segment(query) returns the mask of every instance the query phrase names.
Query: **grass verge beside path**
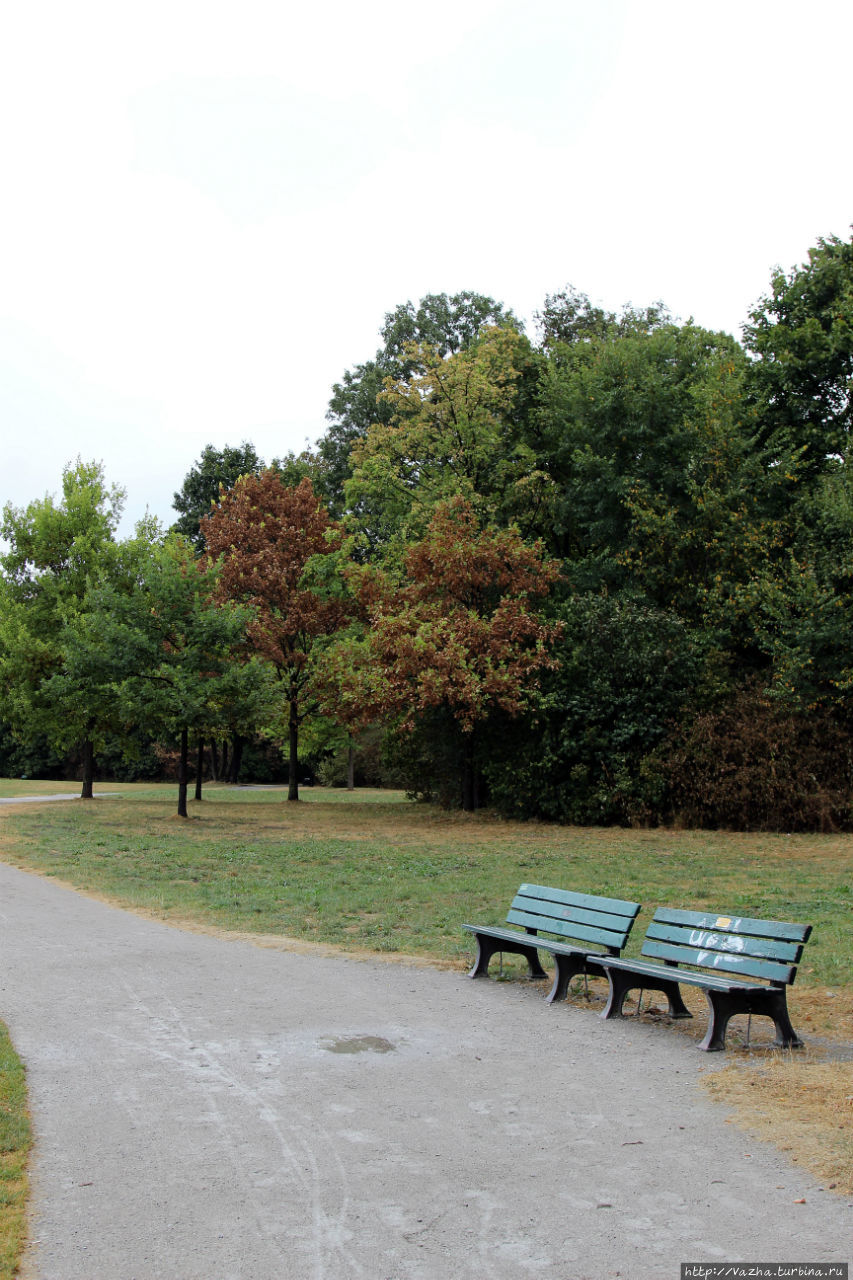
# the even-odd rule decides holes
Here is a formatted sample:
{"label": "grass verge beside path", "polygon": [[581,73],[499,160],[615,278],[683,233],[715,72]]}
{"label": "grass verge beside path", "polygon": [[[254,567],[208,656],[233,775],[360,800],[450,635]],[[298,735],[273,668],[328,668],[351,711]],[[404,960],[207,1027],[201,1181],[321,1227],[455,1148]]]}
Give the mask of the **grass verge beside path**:
{"label": "grass verge beside path", "polygon": [[0,1280],[13,1280],[26,1237],[26,1204],[28,1185],[26,1166],[31,1140],[24,1069],[10,1042],[7,1027],[0,1021]]}
{"label": "grass verge beside path", "polygon": [[[487,814],[452,814],[406,802],[401,793],[303,789],[303,802],[289,805],[282,790],[209,787],[187,822],[175,818],[176,790],[172,785],[122,784],[107,805],[96,802],[0,807],[0,858],[176,923],[325,943],[353,951],[416,956],[462,969],[471,961],[472,941],[460,928],[462,921],[503,922],[512,894],[523,880],[636,900],[645,905],[629,953],[636,952],[654,908],[667,905],[810,923],[815,927],[789,1001],[794,1024],[812,1045],[807,1055],[774,1055],[773,1071],[755,1070],[763,1051],[738,1053],[738,1020],[732,1021],[730,1065],[709,1075],[714,1092],[737,1107],[737,1118],[768,1138],[783,1130],[767,1118],[796,1093],[802,1131],[811,1133],[829,1154],[829,1163],[801,1158],[838,1189],[853,1193],[853,1063],[820,1061],[822,1039],[849,1044],[853,1017],[853,837],[577,828],[500,821]],[[696,992],[698,1018],[691,1024],[676,1023],[677,1033],[702,1036],[705,1024],[703,997]],[[753,1040],[767,1045],[773,1032],[766,1018],[753,1025]],[[506,956],[504,975],[522,977],[524,962]],[[818,1067],[830,1073],[838,1088],[819,1081]]]}
{"label": "grass verge beside path", "polygon": [[[459,927],[463,920],[502,922],[512,895],[522,881],[559,885],[643,902],[642,927],[657,905],[674,905],[812,923],[814,928],[795,987],[853,987],[853,946],[849,925],[853,894],[853,838],[846,836],[793,836],[689,831],[570,828],[499,821],[487,815],[450,814],[405,802],[400,793],[346,793],[304,789],[304,803],[288,804],[279,790],[208,789],[202,803],[191,802],[191,820],[175,819],[175,787],[127,785],[106,804],[95,802],[0,807],[0,853],[7,860],[170,919],[187,919],[224,929],[281,935],[356,949],[408,953],[464,965],[472,943]],[[633,946],[637,950],[644,929],[637,927]]]}

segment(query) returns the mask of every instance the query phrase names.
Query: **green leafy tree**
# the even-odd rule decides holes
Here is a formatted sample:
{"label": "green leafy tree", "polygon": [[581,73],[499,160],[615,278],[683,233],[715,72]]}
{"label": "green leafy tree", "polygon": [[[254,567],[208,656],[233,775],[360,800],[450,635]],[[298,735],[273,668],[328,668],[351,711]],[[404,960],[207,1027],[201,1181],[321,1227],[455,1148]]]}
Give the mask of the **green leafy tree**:
{"label": "green leafy tree", "polygon": [[846,724],[853,725],[853,655],[850,640],[853,629],[853,476],[846,467],[830,470],[801,497],[796,509],[807,516],[796,528],[794,541],[772,577],[757,581],[752,608],[767,652],[773,661],[768,683],[775,697],[799,713],[830,709]]}
{"label": "green leafy tree", "polygon": [[562,291],[547,296],[542,310],[535,315],[542,337],[542,346],[553,354],[561,347],[568,347],[594,339],[603,340],[609,337],[623,337],[633,333],[648,333],[673,321],[670,313],[661,302],[640,310],[626,306],[620,315],[595,306],[585,294],[568,284]]}
{"label": "green leafy tree", "polygon": [[80,682],[93,669],[108,676],[108,691],[130,733],[142,725],[162,739],[170,739],[179,745],[178,816],[187,817],[188,757],[190,740],[254,724],[268,713],[270,690],[264,667],[257,661],[245,661],[242,652],[251,610],[216,598],[218,567],[199,561],[186,541],[174,535],[159,545],[135,545],[134,554],[136,573],[132,591],[114,582],[92,592],[91,609],[69,645],[66,666],[69,677]]}
{"label": "green leafy tree", "polygon": [[760,299],[744,329],[744,342],[753,359],[750,368],[750,389],[755,408],[756,434],[770,464],[786,466],[792,473],[792,483],[802,482],[848,458],[853,410],[853,238],[845,241],[829,236],[808,252],[808,262],[786,273],[779,269],[773,274],[770,294]]}
{"label": "green leafy tree", "polygon": [[620,589],[637,568],[632,540],[639,507],[665,509],[687,524],[695,515],[699,491],[712,474],[715,451],[737,452],[737,443],[725,446],[725,435],[740,431],[734,406],[739,399],[744,356],[734,339],[689,325],[666,324],[593,334],[571,346],[558,345],[543,366],[535,428],[539,465],[550,477],[556,491],[547,532],[552,550],[567,562],[567,573],[576,589]]}
{"label": "green leafy tree", "polygon": [[349,509],[360,511],[360,527],[366,529],[372,546],[378,549],[389,542],[400,544],[422,534],[437,504],[454,496],[464,497],[484,520],[503,520],[529,508],[536,483],[534,451],[520,439],[518,407],[519,389],[534,360],[528,341],[512,327],[486,328],[474,343],[446,357],[426,344],[408,348],[412,372],[403,380],[388,379],[378,401],[394,410],[389,423],[375,422],[353,449],[353,473],[345,488]]}
{"label": "green leafy tree", "polygon": [[710,645],[727,652],[729,663],[751,668],[766,666],[767,656],[758,625],[757,600],[766,585],[779,574],[788,535],[782,521],[773,514],[779,485],[786,482],[774,468],[767,472],[744,427],[743,365],[724,361],[706,371],[694,389],[685,430],[688,435],[683,474],[668,483],[638,475],[624,495],[625,541],[614,557],[616,569],[624,574],[623,582],[635,591],[640,590],[658,607],[678,613],[692,628],[704,631]]}
{"label": "green leafy tree", "polygon": [[101,464],[78,462],[63,472],[61,500],[48,496],[19,509],[7,503],[3,513],[2,532],[9,549],[0,556],[2,608],[0,619],[0,695],[4,719],[24,743],[40,736],[58,748],[79,748],[83,764],[82,798],[92,798],[95,751],[114,727],[114,707],[99,672],[93,669],[85,680],[74,682],[65,670],[67,643],[91,609],[92,589],[121,570],[114,537],[123,504],[124,491],[106,484]]}
{"label": "green leafy tree", "polygon": [[344,746],[347,756],[347,787],[354,790],[357,747],[369,730],[378,728],[382,719],[384,703],[384,676],[375,663],[368,632],[362,620],[355,618],[341,630],[324,649],[316,673],[315,692],[323,726],[322,747],[325,752],[334,753]]}
{"label": "green leafy tree", "polygon": [[445,294],[427,295],[416,306],[409,301],[387,314],[380,332],[382,343],[374,358],[345,372],[341,381],[334,385],[327,415],[329,426],[317,449],[324,468],[325,489],[334,515],[341,516],[347,508],[343,490],[350,471],[353,445],[365,436],[374,423],[389,424],[393,415],[392,405],[377,399],[388,377],[397,382],[407,379],[417,367],[409,350],[420,345],[427,345],[441,358],[458,352],[473,344],[486,327],[509,324],[519,329],[515,316],[491,298],[467,290],[449,297]]}
{"label": "green leafy tree", "polygon": [[638,596],[622,593],[614,595],[578,595],[561,602],[554,615],[563,628],[553,647],[555,666],[543,673],[541,695],[535,707],[495,738],[486,769],[493,804],[509,816],[588,825],[655,821],[663,808],[665,786],[655,753],[681,711],[695,707],[706,661],[702,636],[692,632],[676,614],[659,609]]}
{"label": "green leafy tree", "polygon": [[198,555],[204,552],[204,538],[200,531],[201,521],[220,500],[220,490],[230,491],[241,475],[257,474],[264,469],[265,464],[247,440],[235,447],[226,445],[221,450],[208,443],[203,450],[199,460],[188,472],[179,491],[174,494],[173,507],[180,515],[172,528],[192,543]]}

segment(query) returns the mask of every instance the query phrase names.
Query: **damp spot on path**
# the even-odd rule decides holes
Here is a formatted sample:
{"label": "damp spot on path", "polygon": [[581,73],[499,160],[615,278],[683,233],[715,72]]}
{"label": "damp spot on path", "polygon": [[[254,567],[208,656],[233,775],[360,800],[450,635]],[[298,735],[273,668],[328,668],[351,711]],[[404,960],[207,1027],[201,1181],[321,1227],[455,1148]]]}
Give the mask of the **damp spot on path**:
{"label": "damp spot on path", "polygon": [[380,1053],[384,1054],[395,1050],[395,1045],[381,1037],[369,1035],[350,1037],[340,1037],[322,1042],[322,1047],[330,1052],[341,1054],[353,1054],[367,1052]]}

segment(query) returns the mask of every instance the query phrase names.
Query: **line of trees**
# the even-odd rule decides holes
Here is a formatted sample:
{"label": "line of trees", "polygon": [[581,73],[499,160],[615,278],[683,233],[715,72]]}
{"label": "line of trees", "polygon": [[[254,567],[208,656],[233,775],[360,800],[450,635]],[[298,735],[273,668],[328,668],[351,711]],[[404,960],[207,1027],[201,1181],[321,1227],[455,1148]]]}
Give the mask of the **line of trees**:
{"label": "line of trees", "polygon": [[179,756],[180,810],[185,813],[189,751],[225,741],[278,743],[288,760],[289,798],[296,800],[304,760],[379,775],[378,753],[412,793],[470,809],[487,802],[508,815],[581,823],[667,822],[786,829],[851,827],[851,607],[853,603],[853,490],[850,457],[853,369],[853,241],[821,239],[801,267],[775,273],[744,327],[742,340],[675,320],[662,305],[610,313],[570,287],[545,299],[534,341],[504,306],[478,294],[433,295],[386,315],[376,357],[347,371],[332,392],[326,433],[313,451],[264,463],[251,444],[205,451],[175,496],[176,526],[167,534],[149,522],[123,543],[115,538],[122,497],[94,463],[67,468],[61,496],[4,511],[0,629],[0,754],[79,751],[87,795],[98,757],[131,759],[144,742],[172,743]]}

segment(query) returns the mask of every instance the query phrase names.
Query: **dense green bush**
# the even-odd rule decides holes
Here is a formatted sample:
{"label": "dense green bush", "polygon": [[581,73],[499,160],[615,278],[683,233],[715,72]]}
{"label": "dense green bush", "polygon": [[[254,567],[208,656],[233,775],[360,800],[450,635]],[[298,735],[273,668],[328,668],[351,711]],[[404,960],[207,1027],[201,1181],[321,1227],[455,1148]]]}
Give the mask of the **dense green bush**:
{"label": "dense green bush", "polygon": [[25,742],[19,741],[4,724],[0,724],[0,776],[51,779],[63,779],[73,775],[73,762],[67,753],[52,746],[44,734],[35,735]]}
{"label": "dense green bush", "polygon": [[667,734],[680,709],[694,700],[703,671],[703,655],[696,639],[676,616],[629,597],[577,596],[562,603],[558,615],[565,628],[556,652],[560,667],[544,681],[539,710],[496,736],[486,774],[492,804],[509,816],[588,824],[653,821],[661,809],[664,781],[659,768],[645,763]]}

